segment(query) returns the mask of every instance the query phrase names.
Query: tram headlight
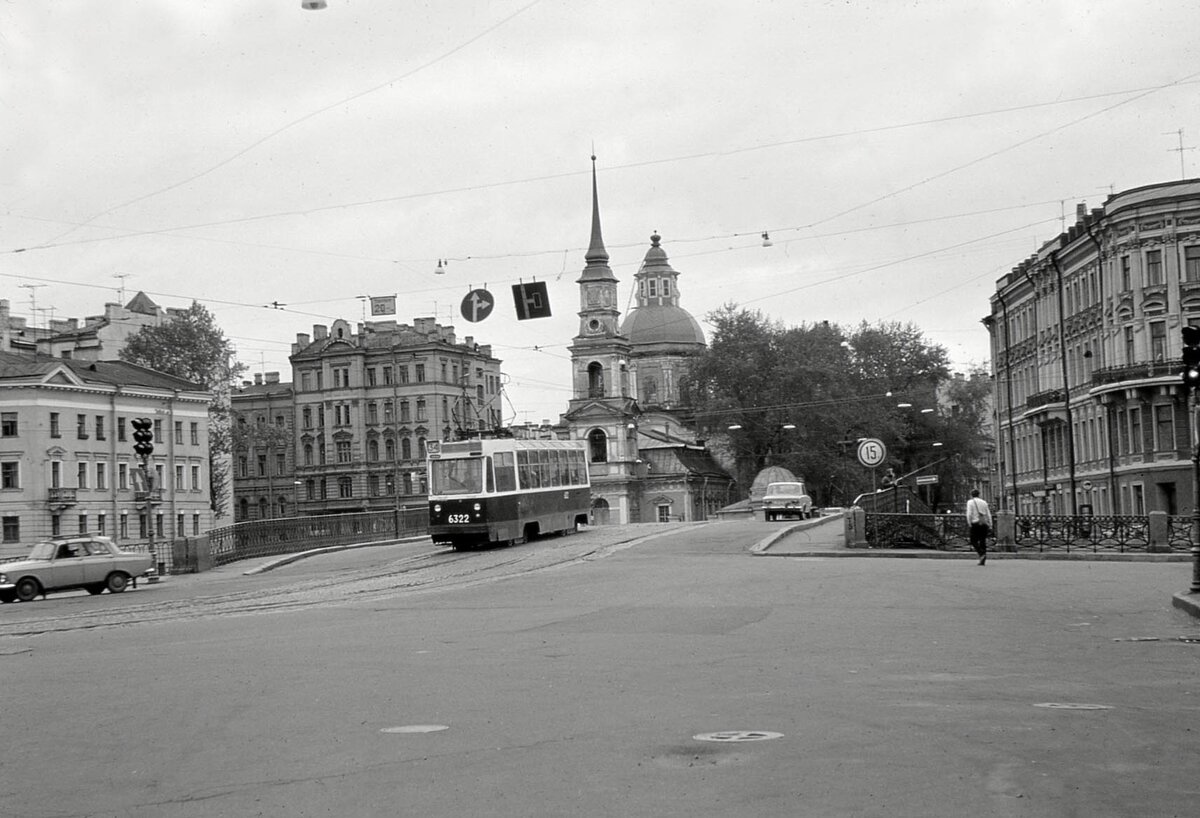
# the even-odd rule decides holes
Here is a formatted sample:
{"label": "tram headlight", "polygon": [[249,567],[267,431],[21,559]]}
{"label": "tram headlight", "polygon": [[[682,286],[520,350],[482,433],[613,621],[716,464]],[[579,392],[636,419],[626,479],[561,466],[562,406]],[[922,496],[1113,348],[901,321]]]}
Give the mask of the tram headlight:
{"label": "tram headlight", "polygon": [[477,512],[481,511],[481,504],[477,502],[473,504],[473,510]]}
{"label": "tram headlight", "polygon": [[433,507],[434,512],[436,513],[440,513],[442,509],[440,503],[435,503]]}

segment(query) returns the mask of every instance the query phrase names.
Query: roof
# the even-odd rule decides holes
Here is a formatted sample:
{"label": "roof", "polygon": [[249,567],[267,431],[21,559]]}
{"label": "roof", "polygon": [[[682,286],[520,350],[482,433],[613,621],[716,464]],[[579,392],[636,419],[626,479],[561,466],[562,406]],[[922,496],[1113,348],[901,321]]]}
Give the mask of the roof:
{"label": "roof", "polygon": [[84,383],[102,384],[118,386],[135,386],[197,392],[208,392],[203,386],[181,378],[123,361],[99,361],[93,362],[60,358],[45,355],[18,353],[0,351],[0,381],[7,379],[30,379],[47,378],[57,371],[68,370],[78,380]]}

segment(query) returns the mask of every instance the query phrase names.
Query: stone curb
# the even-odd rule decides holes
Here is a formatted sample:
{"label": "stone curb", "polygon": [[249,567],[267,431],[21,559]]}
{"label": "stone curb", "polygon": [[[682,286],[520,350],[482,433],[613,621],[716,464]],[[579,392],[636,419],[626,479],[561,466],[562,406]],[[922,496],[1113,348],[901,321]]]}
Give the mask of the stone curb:
{"label": "stone curb", "polygon": [[1173,605],[1194,617],[1200,618],[1200,594],[1182,593],[1173,595]]}
{"label": "stone curb", "polygon": [[241,572],[246,576],[260,574],[313,556],[366,547],[392,545],[416,541],[427,538],[427,535],[389,540],[374,541],[316,548],[284,555],[251,569]]}

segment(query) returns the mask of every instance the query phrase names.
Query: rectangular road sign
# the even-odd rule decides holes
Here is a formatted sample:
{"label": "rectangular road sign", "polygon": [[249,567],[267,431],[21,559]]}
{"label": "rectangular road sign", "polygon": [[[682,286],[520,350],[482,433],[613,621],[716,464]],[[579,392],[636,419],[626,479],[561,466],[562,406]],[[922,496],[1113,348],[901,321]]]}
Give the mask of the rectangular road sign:
{"label": "rectangular road sign", "polygon": [[939,481],[939,475],[920,475],[915,478],[915,484],[920,485],[937,484]]}

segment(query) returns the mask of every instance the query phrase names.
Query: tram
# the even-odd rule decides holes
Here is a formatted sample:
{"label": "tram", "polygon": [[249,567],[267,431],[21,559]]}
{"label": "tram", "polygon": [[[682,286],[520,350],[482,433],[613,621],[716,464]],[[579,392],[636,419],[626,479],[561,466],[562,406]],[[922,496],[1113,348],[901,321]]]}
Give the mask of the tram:
{"label": "tram", "polygon": [[531,440],[500,438],[446,442],[432,441],[427,444],[429,500],[429,533],[435,543],[447,543],[460,551],[495,544],[515,544],[532,537],[555,533],[573,533],[588,521],[590,506],[590,485],[585,441]]}

